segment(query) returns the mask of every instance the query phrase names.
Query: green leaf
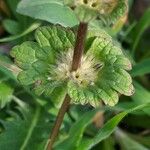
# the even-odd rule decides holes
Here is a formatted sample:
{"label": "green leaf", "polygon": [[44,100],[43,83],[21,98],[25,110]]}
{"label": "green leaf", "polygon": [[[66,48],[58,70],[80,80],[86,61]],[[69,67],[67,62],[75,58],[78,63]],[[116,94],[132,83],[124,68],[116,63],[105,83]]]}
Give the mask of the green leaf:
{"label": "green leaf", "polygon": [[[61,54],[60,50],[61,51],[68,50],[69,48],[73,48],[75,37],[74,33],[71,30],[63,28],[59,26],[50,26],[52,27],[45,26],[47,27],[42,27],[37,30],[35,34],[35,35],[37,42],[25,42],[22,44],[14,47],[11,52],[11,56],[15,58],[15,64],[21,68],[23,70],[19,73],[18,78],[19,82],[24,85],[29,85],[34,84],[34,91],[37,93],[41,94],[45,91],[46,95],[48,95],[52,92],[54,88],[58,86],[58,83],[60,83],[60,81],[55,81],[48,82],[48,78],[49,77],[51,72],[52,72],[51,67],[56,60],[56,54]],[[48,85],[47,82],[49,83]]]}
{"label": "green leaf", "polygon": [[1,121],[1,122],[5,129],[0,135],[0,148],[3,150],[23,150],[30,149],[35,150],[33,149],[40,150],[44,150],[48,136],[50,128],[51,130],[51,125],[49,122],[49,120],[50,116],[39,106],[38,106],[34,108],[34,112],[33,109],[31,112],[31,109],[27,115],[26,113],[26,117],[28,118],[24,119],[24,120],[19,117],[15,119],[12,121]]}
{"label": "green leaf", "polygon": [[[133,107],[133,108],[126,111],[120,113],[108,121],[98,132],[95,137],[88,140],[85,142],[84,140],[84,147],[82,146],[82,150],[85,150],[90,149],[97,144],[108,137],[112,134],[116,127],[119,123],[128,113],[132,113],[133,111],[142,110],[142,109],[150,106],[150,103],[145,104],[141,105],[140,105],[136,107]],[[80,146],[76,149],[80,150]],[[82,141],[81,142],[79,145],[82,145]]]}
{"label": "green leaf", "polygon": [[131,96],[134,92],[134,88],[132,84],[132,78],[130,76],[125,70],[121,69],[115,69],[117,68],[112,69],[111,67],[107,67],[107,68],[103,70],[103,80],[99,81],[99,85],[105,84],[104,85],[106,88],[108,85],[113,89],[117,91],[122,94],[129,96]]}
{"label": "green leaf", "polygon": [[13,20],[17,21],[20,27],[21,31],[20,33],[25,30],[33,23],[35,22],[33,21],[36,21],[31,18],[27,16],[21,15],[15,10],[17,10],[17,6],[21,0],[13,0],[13,4],[11,0],[5,0],[8,6],[10,13],[9,11],[10,15],[9,17],[15,19]]}
{"label": "green leaf", "polygon": [[150,14],[150,9],[147,9],[142,17],[135,27],[134,30],[133,29],[131,33],[130,33],[132,36],[133,45],[132,50],[132,54],[134,55],[136,51],[136,49],[138,45],[139,41],[143,34],[145,30],[149,27],[150,23],[150,18],[149,20]]}
{"label": "green leaf", "polygon": [[[97,18],[94,16],[98,15],[100,17],[98,17],[102,25],[102,22],[106,27],[111,26],[115,24],[118,20],[126,15],[128,11],[128,7],[127,0],[111,1],[98,1],[97,0],[95,4],[94,1],[87,0],[89,1],[81,2],[77,2],[78,6],[77,9],[79,11],[78,14],[78,18],[83,18],[86,22],[86,20],[89,21],[89,18]],[[92,1],[94,5],[96,5],[96,7],[93,7],[92,5]],[[74,0],[74,3],[76,3],[76,0]],[[78,9],[79,6],[79,10]]]}
{"label": "green leaf", "polygon": [[19,81],[22,85],[30,85],[34,83],[35,83],[35,80],[36,82],[38,75],[39,77],[39,74],[35,69],[31,68],[25,71],[21,71],[18,75],[17,77]]}
{"label": "green leaf", "polygon": [[[104,18],[103,16],[102,19],[103,21],[103,18],[106,19],[106,22],[109,24],[115,24],[120,18],[125,16],[127,14],[128,10],[128,3],[127,5],[128,1],[126,0],[121,0],[117,1],[117,4],[113,10],[110,14],[107,14],[105,15],[104,13]],[[106,7],[107,8],[106,10],[106,14],[107,13],[107,10],[108,9],[109,10],[108,8]]]}
{"label": "green leaf", "polygon": [[134,66],[133,65],[133,70],[132,68],[131,73],[132,77],[141,76],[145,75],[146,74],[150,73],[150,64],[149,66],[150,62],[150,59],[145,59],[147,60],[144,60],[138,63]]}
{"label": "green leaf", "polygon": [[32,68],[33,66],[34,68],[39,74],[43,74],[47,71],[48,65],[47,63],[43,61],[38,60],[32,64]]}
{"label": "green leaf", "polygon": [[13,64],[10,60],[11,59],[3,55],[0,55],[0,71],[6,76],[11,79],[15,80],[16,82],[16,77],[18,73],[20,70],[18,67]]}
{"label": "green leaf", "polygon": [[55,146],[54,149],[59,149],[72,150],[70,149],[75,150],[80,144],[80,142],[82,138],[85,128],[92,122],[93,118],[97,111],[98,110],[94,110],[87,112],[76,122],[74,124],[70,130],[69,132],[69,136],[67,137],[66,138],[63,142]]}
{"label": "green leaf", "polygon": [[[51,63],[53,60],[53,54],[50,48],[43,48],[39,47],[38,43],[27,41],[29,42],[24,42],[24,43],[18,46],[13,47],[13,48],[10,54],[11,54],[11,56],[15,58],[15,63],[22,69],[27,70],[25,74],[25,72],[23,73],[24,78],[26,75],[27,80],[30,80],[29,76],[31,77],[32,76],[33,78],[33,74],[38,74],[38,73],[42,75],[42,74],[46,72],[48,67],[48,63]],[[44,59],[46,61],[37,60],[38,58],[43,60]],[[30,71],[32,75],[30,76]]]}
{"label": "green leaf", "polygon": [[55,26],[51,26],[51,27],[46,26],[44,27],[38,28],[38,29],[35,34],[35,37],[37,41],[41,47],[46,47],[46,46],[50,47],[55,50],[58,50],[58,52],[63,51],[69,48],[73,48],[73,46],[75,42],[75,36],[73,32],[71,30],[60,27]]}
{"label": "green leaf", "polygon": [[[70,30],[59,26],[44,26],[46,27],[41,27],[36,31],[35,35],[37,43],[33,42],[26,42],[20,45],[13,48],[11,55],[15,58],[15,62],[23,71],[19,74],[18,79],[22,84],[27,85],[34,84],[34,90],[38,93],[42,93],[45,91],[49,95],[55,88],[60,86],[65,82],[69,80],[67,87],[68,93],[74,103],[78,103],[83,104],[89,103],[94,106],[98,106],[99,100],[103,100],[107,104],[114,106],[118,101],[118,92],[125,95],[129,96],[133,94],[134,89],[132,84],[132,80],[129,74],[125,70],[130,70],[131,66],[130,62],[124,55],[122,51],[113,41],[110,37],[105,34],[101,36],[100,34],[93,42],[90,48],[84,56],[85,59],[81,68],[74,72],[70,72],[71,58],[73,54],[73,49],[75,42],[75,37],[74,33]],[[79,79],[75,76],[78,71]],[[47,82],[50,83],[48,86]],[[51,86],[48,88],[46,87]]]}
{"label": "green leaf", "polygon": [[24,43],[18,46],[13,47],[13,48],[10,54],[11,54],[11,56],[15,58],[15,63],[21,68],[26,70],[30,68],[32,63],[36,61],[35,52],[37,49],[41,49],[40,48],[37,43],[33,42],[24,42]]}
{"label": "green leaf", "polygon": [[[134,101],[134,103],[139,105],[142,104],[150,103],[150,91],[147,90],[138,83],[136,82],[134,82],[135,90],[135,94],[131,97]],[[148,109],[143,109],[143,111],[149,115],[150,115],[150,108],[146,108]]]}
{"label": "green leaf", "polygon": [[63,5],[62,1],[57,0],[35,0],[29,1],[31,0],[25,0],[27,1],[22,0],[19,4],[17,10],[20,14],[26,15],[32,17],[36,19],[38,19],[42,20],[47,21],[54,24],[61,24],[63,26],[67,27],[67,26],[71,27],[77,25],[78,23],[78,22],[74,14],[71,9]]}
{"label": "green leaf", "polygon": [[68,93],[72,100],[72,102],[79,103],[83,104],[83,105],[87,103],[88,103],[87,96],[88,94],[88,98],[92,101],[94,101],[93,93],[90,94],[88,91],[86,93],[83,88],[81,88],[72,82],[70,82],[72,81],[68,82]]}
{"label": "green leaf", "polygon": [[14,14],[12,15],[16,17],[14,18],[18,18],[16,19],[20,20],[22,16],[20,15],[16,12],[17,4],[18,4],[20,0],[13,0],[13,4],[11,0],[6,0],[6,2],[10,9],[12,14]]}
{"label": "green leaf", "polygon": [[138,83],[136,82],[134,82],[135,90],[136,88],[135,93],[131,98],[138,104],[150,103],[150,91],[147,90]]}
{"label": "green leaf", "polygon": [[148,148],[147,148],[134,140],[126,134],[121,130],[117,128],[115,132],[115,136],[117,140],[117,141],[121,146],[122,150],[148,150]]}
{"label": "green leaf", "polygon": [[15,40],[24,36],[32,32],[36,29],[42,24],[40,23],[34,23],[32,24],[26,29],[21,33],[16,35],[11,36],[3,38],[0,39],[0,43],[5,42],[9,42]]}
{"label": "green leaf", "polygon": [[[129,136],[138,142],[149,148],[150,148],[150,142],[149,144],[150,138],[150,136],[140,136],[142,135],[137,136],[136,134],[128,134]],[[143,123],[144,121],[144,120],[143,118],[143,122],[140,123]],[[150,124],[149,122],[148,125]],[[134,121],[134,123],[135,123],[135,122]],[[149,129],[149,126],[148,127]]]}
{"label": "green leaf", "polygon": [[6,104],[10,102],[12,98],[13,90],[13,88],[7,84],[3,82],[0,82],[0,108],[2,108],[6,106]]}
{"label": "green leaf", "polygon": [[7,32],[14,35],[20,33],[21,32],[21,28],[19,23],[17,21],[9,19],[6,19],[3,21],[3,25]]}
{"label": "green leaf", "polygon": [[[93,102],[96,98],[96,96],[99,97],[98,100],[100,99],[104,101],[106,105],[107,104],[112,106],[114,105],[118,102],[118,98],[117,93],[118,92],[127,96],[131,96],[134,92],[134,88],[132,84],[132,79],[130,75],[126,70],[131,70],[131,64],[129,60],[123,53],[120,47],[114,42],[110,36],[108,36],[102,32],[102,35],[97,33],[97,37],[93,40],[93,42],[91,46],[87,52],[88,55],[94,55],[94,56],[97,61],[97,63],[101,64],[101,68],[99,72],[98,73],[98,78],[96,82],[94,83],[97,85],[92,86],[92,93],[94,93],[94,97],[90,98]],[[77,98],[79,94],[82,95],[83,103],[88,101],[88,96],[85,96],[86,94],[77,91],[83,91],[83,89],[80,90],[77,86],[77,90],[74,88],[70,88],[71,94],[70,94],[73,99],[80,101],[79,98]],[[89,103],[91,103],[90,101],[89,99]]]}
{"label": "green leaf", "polygon": [[42,48],[39,47],[35,54],[35,55],[39,60],[41,62],[46,63],[44,64],[49,63],[53,64],[55,61],[55,50],[53,49],[49,46],[50,47],[43,47],[45,48],[40,47]]}
{"label": "green leaf", "polygon": [[[111,86],[111,82],[110,81],[110,86],[117,91],[122,94],[127,95],[125,96],[129,96],[133,95],[135,90],[134,89],[133,84],[132,86],[132,81],[127,77],[129,77],[129,73],[127,76],[127,72],[124,71],[124,75],[119,73],[120,74],[116,74],[116,77],[118,77],[119,83],[115,83],[113,82]],[[113,81],[114,81],[115,80],[115,76],[112,77],[114,77]]]}
{"label": "green leaf", "polygon": [[[104,88],[99,95],[100,98],[103,99],[103,100],[106,105],[108,104],[109,106],[113,106],[118,103],[119,99],[118,93],[117,92],[113,90],[108,88],[109,89],[105,88]],[[106,98],[107,96],[107,100]]]}
{"label": "green leaf", "polygon": [[101,149],[102,147],[102,150],[115,150],[115,139],[114,138],[110,136],[110,137],[106,139],[101,143],[103,144],[99,144],[98,147],[99,148]]}
{"label": "green leaf", "polygon": [[120,56],[117,56],[117,58],[115,62],[114,63],[115,66],[118,67],[122,68],[126,70],[131,70],[132,68],[131,63],[128,58],[121,56],[123,55],[118,55]]}
{"label": "green leaf", "polygon": [[63,86],[57,87],[53,90],[51,94],[50,95],[48,89],[47,92],[45,94],[50,97],[51,100],[57,108],[61,108],[60,107],[65,97],[67,92],[67,88],[66,85],[61,85]]}
{"label": "green leaf", "polygon": [[86,150],[90,149],[97,144],[103,140],[107,138],[112,134],[116,127],[123,118],[129,113],[131,113],[138,110],[142,110],[142,109],[150,106],[150,103],[146,104],[140,105],[139,106],[133,107],[132,108],[118,114],[111,119],[107,122],[104,125],[98,132],[94,138],[85,138],[83,135],[84,132],[87,126],[92,122],[92,118],[93,118],[97,111],[98,110],[94,110],[86,113],[76,122],[74,124],[71,128],[69,134],[61,143],[57,143],[54,148],[57,149],[63,149],[68,150],[72,149],[77,150]]}

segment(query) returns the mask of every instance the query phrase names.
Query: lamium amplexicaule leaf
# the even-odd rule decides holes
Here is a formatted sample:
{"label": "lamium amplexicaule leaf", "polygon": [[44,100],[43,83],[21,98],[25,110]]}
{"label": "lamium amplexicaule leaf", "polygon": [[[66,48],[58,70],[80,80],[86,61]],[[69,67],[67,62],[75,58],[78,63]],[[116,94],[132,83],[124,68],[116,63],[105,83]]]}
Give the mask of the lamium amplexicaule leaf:
{"label": "lamium amplexicaule leaf", "polygon": [[[131,65],[130,61],[126,58],[121,49],[112,39],[109,35],[105,34],[93,34],[94,39],[89,48],[85,50],[81,60],[81,64],[79,68],[75,71],[71,71],[73,54],[75,43],[76,36],[71,29],[60,27],[62,26],[45,26],[40,28],[36,31],[35,36],[36,42],[29,41],[22,44],[14,47],[11,52],[11,56],[15,58],[16,65],[22,69],[18,76],[20,83],[24,85],[31,85],[36,94],[40,95],[43,94],[50,96],[54,94],[54,91],[59,93],[61,91],[68,93],[72,100],[72,103],[83,104],[89,103],[95,107],[98,105],[100,100],[103,100],[106,105],[114,106],[118,101],[118,93],[123,94],[129,96],[133,94],[134,90],[131,77],[126,71],[131,70]],[[126,14],[128,8],[127,5],[127,0],[85,0],[64,0],[64,4],[74,8],[74,11],[80,22],[88,22],[93,19],[97,17],[101,20],[107,21],[110,23],[114,23],[122,16]],[[36,3],[31,4],[27,1],[25,6],[21,5],[23,2],[18,6],[18,10],[21,6],[25,7],[29,4],[30,6]],[[39,3],[42,4],[48,3],[48,1],[43,1]],[[64,87],[66,87],[66,91],[64,91]],[[89,42],[88,37],[86,41]],[[61,8],[63,5],[61,2]],[[55,4],[57,5],[57,1]]]}
{"label": "lamium amplexicaule leaf", "polygon": [[95,107],[98,105],[100,100],[103,100],[106,105],[114,106],[118,101],[118,93],[120,93],[129,96],[133,94],[134,90],[132,83],[132,79],[126,70],[131,70],[131,65],[130,61],[126,58],[121,49],[106,33],[106,35],[96,36],[93,42],[88,50],[84,51],[81,62],[81,66],[75,71],[71,71],[73,53],[75,42],[75,35],[70,29],[66,29],[62,27],[58,26],[45,26],[38,29],[35,34],[36,42],[25,42],[22,44],[14,47],[11,52],[11,56],[15,58],[15,63],[23,70],[18,74],[18,79],[22,85],[32,85],[33,89],[36,94],[40,95],[44,93],[50,96],[53,91],[57,92],[57,87],[60,91],[60,89],[66,87],[66,93],[68,93],[72,100],[71,103],[84,104],[88,103]]}

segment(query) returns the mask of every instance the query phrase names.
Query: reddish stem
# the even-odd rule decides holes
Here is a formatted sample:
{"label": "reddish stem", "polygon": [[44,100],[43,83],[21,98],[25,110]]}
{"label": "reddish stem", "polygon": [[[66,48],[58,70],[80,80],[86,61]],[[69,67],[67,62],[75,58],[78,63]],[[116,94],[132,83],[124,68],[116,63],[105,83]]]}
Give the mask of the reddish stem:
{"label": "reddish stem", "polygon": [[[72,70],[70,71],[76,71],[80,66],[83,53],[84,49],[84,44],[86,36],[88,24],[87,23],[83,23],[81,22],[78,29],[77,37],[75,46],[74,51],[73,59],[72,64]],[[68,94],[66,94],[66,96],[60,109],[59,110],[54,126],[51,133],[47,148],[47,150],[52,150],[52,148],[57,136],[58,136],[59,130],[63,121],[64,116],[66,112],[69,107],[71,99],[70,98]]]}

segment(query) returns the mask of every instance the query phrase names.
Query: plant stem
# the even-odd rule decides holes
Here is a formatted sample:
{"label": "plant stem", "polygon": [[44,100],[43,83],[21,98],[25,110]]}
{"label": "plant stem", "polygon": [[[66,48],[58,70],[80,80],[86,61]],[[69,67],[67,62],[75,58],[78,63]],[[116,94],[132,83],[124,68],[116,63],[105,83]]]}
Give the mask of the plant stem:
{"label": "plant stem", "polygon": [[67,110],[69,106],[70,102],[70,98],[68,94],[66,94],[65,98],[61,107],[58,113],[54,126],[52,130],[52,131],[49,141],[47,148],[47,150],[51,150],[57,136],[60,128],[63,121],[63,120],[65,113]]}
{"label": "plant stem", "polygon": [[[72,65],[72,70],[70,71],[75,71],[80,67],[82,55],[83,55],[84,48],[84,44],[86,36],[88,24],[87,23],[83,23],[81,22],[78,29],[77,37],[74,50]],[[54,126],[51,133],[47,148],[47,150],[52,150],[53,145],[57,136],[59,132],[59,130],[63,121],[64,116],[66,112],[69,107],[71,99],[70,98],[68,94],[66,94],[65,98],[61,107],[59,110]]]}
{"label": "plant stem", "polygon": [[72,65],[72,71],[75,71],[80,67],[82,55],[83,55],[84,47],[84,42],[86,37],[87,29],[88,26],[87,23],[80,23],[78,31],[77,38],[75,46],[73,58]]}

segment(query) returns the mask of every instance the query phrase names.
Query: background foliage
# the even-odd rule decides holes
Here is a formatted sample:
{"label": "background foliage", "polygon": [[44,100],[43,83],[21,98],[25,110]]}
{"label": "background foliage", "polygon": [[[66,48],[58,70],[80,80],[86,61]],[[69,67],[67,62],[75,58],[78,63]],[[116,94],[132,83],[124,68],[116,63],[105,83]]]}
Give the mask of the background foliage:
{"label": "background foliage", "polygon": [[[130,11],[126,20],[122,19],[115,25],[112,28],[108,27],[103,27],[111,36],[119,42],[124,49],[124,51],[130,59],[132,61],[133,67],[131,74],[134,79],[135,93],[132,97],[120,96],[120,102],[114,107],[101,107],[95,110],[88,105],[84,106],[78,105],[72,105],[66,115],[61,129],[59,137],[55,145],[55,150],[71,150],[69,149],[84,150],[91,149],[95,150],[99,149],[106,150],[116,150],[114,149],[129,150],[133,149],[140,150],[146,150],[150,149],[150,75],[150,46],[149,42],[150,38],[150,18],[150,5],[149,1],[144,0],[142,4],[140,0],[129,0]],[[32,2],[29,0],[24,1],[14,0],[0,0],[0,150],[41,150],[45,149],[48,137],[58,111],[59,105],[52,99],[59,99],[62,92],[53,94],[52,97],[37,97],[31,92],[29,87],[21,86],[17,81],[16,76],[19,70],[13,63],[13,61],[9,54],[9,52],[13,46],[27,40],[34,40],[34,30],[42,25],[53,24],[59,24],[66,27],[74,27],[75,29],[78,22],[70,8],[64,7],[61,0],[32,0]],[[90,24],[90,29],[101,30],[102,26],[98,21],[95,21]],[[104,120],[104,126],[101,125],[103,118]]]}

